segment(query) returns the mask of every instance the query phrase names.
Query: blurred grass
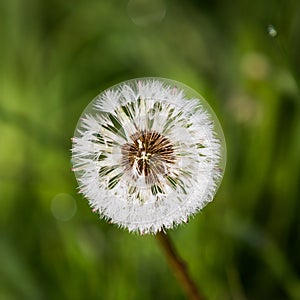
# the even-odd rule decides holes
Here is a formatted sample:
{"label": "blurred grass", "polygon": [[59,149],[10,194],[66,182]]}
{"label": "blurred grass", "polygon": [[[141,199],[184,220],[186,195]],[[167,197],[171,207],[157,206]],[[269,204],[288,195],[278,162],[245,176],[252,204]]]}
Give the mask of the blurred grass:
{"label": "blurred grass", "polygon": [[[70,139],[82,110],[100,91],[123,80],[146,76],[166,77],[183,82],[201,93],[215,110],[222,124],[227,141],[228,155],[226,175],[215,200],[189,223],[171,232],[179,251],[188,262],[192,273],[208,299],[300,299],[300,225],[299,221],[300,135],[299,94],[300,6],[297,1],[242,1],[233,5],[228,0],[199,3],[195,1],[154,1],[154,17],[149,12],[149,4],[145,11],[128,9],[128,1],[65,1],[13,0],[0,2],[0,127],[1,137],[0,160],[0,299],[183,299],[183,295],[152,236],[139,237],[118,229],[100,220],[90,210],[85,200],[77,194],[75,178],[70,170]],[[53,211],[53,199],[62,194],[76,201],[76,213],[63,221]],[[274,38],[268,35],[267,28],[271,24],[279,34]]]}

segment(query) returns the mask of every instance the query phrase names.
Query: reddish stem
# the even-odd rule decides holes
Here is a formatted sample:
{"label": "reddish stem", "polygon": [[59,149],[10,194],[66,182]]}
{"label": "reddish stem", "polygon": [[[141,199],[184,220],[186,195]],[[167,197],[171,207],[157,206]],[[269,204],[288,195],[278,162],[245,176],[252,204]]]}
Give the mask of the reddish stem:
{"label": "reddish stem", "polygon": [[166,234],[159,232],[156,236],[167,258],[168,262],[173,270],[178,280],[189,299],[194,300],[205,300],[200,294],[198,289],[196,285],[188,271],[187,265],[182,259],[177,252],[169,236]]}

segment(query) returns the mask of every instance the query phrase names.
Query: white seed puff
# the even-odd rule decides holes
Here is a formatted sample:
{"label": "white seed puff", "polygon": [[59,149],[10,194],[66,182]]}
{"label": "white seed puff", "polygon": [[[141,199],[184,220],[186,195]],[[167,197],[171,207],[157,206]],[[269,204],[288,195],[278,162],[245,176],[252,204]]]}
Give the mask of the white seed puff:
{"label": "white seed puff", "polygon": [[91,207],[107,220],[131,231],[143,234],[153,233],[170,228],[187,221],[189,217],[197,212],[212,200],[220,182],[224,171],[224,147],[221,129],[216,130],[216,118],[209,112],[207,103],[198,95],[191,97],[187,96],[185,87],[174,81],[151,78],[143,78],[123,82],[99,94],[84,111],[78,123],[73,140],[72,155],[73,170],[78,181],[80,191],[88,200]]}

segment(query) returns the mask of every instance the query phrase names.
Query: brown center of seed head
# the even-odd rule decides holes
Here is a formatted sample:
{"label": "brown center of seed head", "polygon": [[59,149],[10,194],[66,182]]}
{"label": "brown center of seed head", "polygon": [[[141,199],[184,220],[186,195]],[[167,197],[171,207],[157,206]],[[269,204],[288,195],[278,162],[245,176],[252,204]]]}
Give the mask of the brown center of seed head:
{"label": "brown center of seed head", "polygon": [[159,182],[159,175],[167,175],[169,171],[170,166],[175,163],[175,156],[173,146],[168,138],[154,131],[147,131],[143,130],[137,132],[130,137],[132,142],[127,143],[122,146],[122,165],[125,169],[125,172],[130,173],[132,178],[136,181],[140,175],[146,176],[145,177],[146,184],[154,184]]}

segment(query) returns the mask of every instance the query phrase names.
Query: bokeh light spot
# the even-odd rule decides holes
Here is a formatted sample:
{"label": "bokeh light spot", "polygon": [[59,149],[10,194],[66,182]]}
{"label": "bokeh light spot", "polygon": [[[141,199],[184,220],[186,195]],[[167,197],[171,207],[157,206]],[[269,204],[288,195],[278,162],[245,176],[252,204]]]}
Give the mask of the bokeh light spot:
{"label": "bokeh light spot", "polygon": [[271,67],[267,57],[264,54],[256,52],[248,52],[242,57],[241,64],[241,70],[242,72],[247,78],[255,80],[262,80],[266,79],[270,72]]}
{"label": "bokeh light spot", "polygon": [[166,6],[164,0],[130,0],[128,3],[128,14],[131,19],[136,25],[141,26],[145,26],[154,25],[160,23],[164,18],[166,14]]}
{"label": "bokeh light spot", "polygon": [[59,194],[58,194],[52,199],[51,204],[51,210],[53,215],[57,220],[64,221],[69,221],[75,214],[77,209],[77,205],[75,199],[70,195],[65,193],[61,193]]}

